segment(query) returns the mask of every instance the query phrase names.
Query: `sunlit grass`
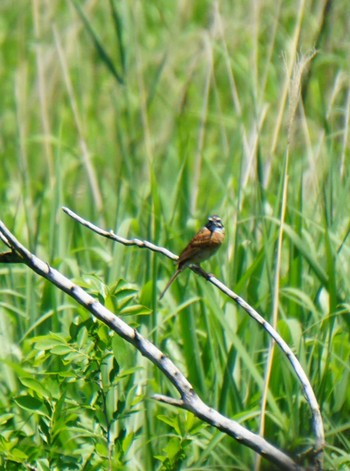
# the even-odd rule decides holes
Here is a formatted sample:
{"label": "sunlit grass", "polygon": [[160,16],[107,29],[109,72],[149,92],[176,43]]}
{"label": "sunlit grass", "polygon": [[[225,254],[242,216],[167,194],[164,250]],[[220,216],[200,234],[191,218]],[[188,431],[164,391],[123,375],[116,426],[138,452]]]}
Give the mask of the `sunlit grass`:
{"label": "sunlit grass", "polygon": [[[31,0],[23,8],[5,0],[0,7],[1,76],[0,177],[1,217],[23,243],[119,311],[131,302],[148,308],[125,319],[156,343],[181,367],[204,401],[253,430],[258,432],[269,339],[245,314],[193,273],[183,273],[158,304],[158,295],[175,267],[152,252],[114,245],[77,226],[59,210],[64,204],[92,221],[125,236],[145,238],[179,252],[211,213],[220,213],[226,228],[226,245],[204,267],[218,276],[271,322],[273,305],[277,305],[277,329],[298,356],[312,383],[322,411],[326,430],[326,467],[339,470],[350,466],[349,423],[350,408],[349,283],[349,96],[348,66],[350,47],[346,31],[347,3],[339,2],[328,12],[310,2],[177,2],[65,2]],[[2,429],[0,464],[10,470],[27,462],[42,469],[178,469],[252,469],[255,454],[184,412],[162,406],[149,399],[154,392],[176,394],[162,375],[120,340],[113,337],[62,294],[21,266],[2,267],[0,272],[1,380],[0,406]],[[267,389],[265,437],[284,450],[297,454],[313,443],[311,417],[300,388],[285,358],[276,350]],[[305,71],[300,90],[303,100],[291,100],[291,78],[294,67],[317,46],[318,52]],[[280,257],[279,290],[274,294],[283,182],[288,181]],[[44,349],[44,342],[67,342],[66,354],[56,346]],[[116,281],[123,279],[135,298],[128,299]]]}

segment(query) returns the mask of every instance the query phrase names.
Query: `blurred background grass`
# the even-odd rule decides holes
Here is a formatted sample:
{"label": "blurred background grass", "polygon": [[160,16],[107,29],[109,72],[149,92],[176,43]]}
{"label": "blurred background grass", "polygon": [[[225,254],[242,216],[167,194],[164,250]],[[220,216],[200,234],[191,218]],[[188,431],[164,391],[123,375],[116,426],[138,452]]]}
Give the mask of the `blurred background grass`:
{"label": "blurred background grass", "polygon": [[[294,455],[313,443],[310,415],[298,383],[279,352],[275,353],[270,381],[264,382],[269,340],[262,330],[219,293],[191,273],[183,273],[158,305],[157,297],[175,267],[154,253],[114,245],[78,226],[60,211],[63,204],[86,218],[121,235],[147,239],[179,252],[210,214],[219,213],[224,220],[227,235],[225,247],[205,266],[271,321],[274,305],[278,311],[277,328],[299,357],[313,385],[326,424],[326,469],[346,469],[350,466],[349,305],[349,170],[350,52],[348,3],[344,1],[180,1],[46,1],[16,2],[2,0],[0,7],[0,188],[1,218],[29,248],[93,293],[163,349],[181,367],[205,402],[257,432],[261,423],[261,396],[268,385],[265,437]],[[63,295],[23,267],[2,267],[0,273],[1,376],[0,389],[1,431],[0,462],[5,470],[34,465],[39,469],[252,469],[255,454],[185,413],[152,402],[152,392],[175,393],[157,371]],[[285,221],[281,254],[276,249],[280,229],[283,187],[287,188]],[[318,52],[305,70],[300,91],[296,71],[316,46]],[[289,119],[296,105],[295,120]]]}

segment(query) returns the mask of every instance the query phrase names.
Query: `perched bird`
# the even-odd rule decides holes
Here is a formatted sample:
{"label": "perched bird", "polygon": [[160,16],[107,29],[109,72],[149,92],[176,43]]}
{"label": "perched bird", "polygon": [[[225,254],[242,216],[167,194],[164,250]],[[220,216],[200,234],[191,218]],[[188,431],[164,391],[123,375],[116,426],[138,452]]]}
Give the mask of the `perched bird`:
{"label": "perched bird", "polygon": [[203,261],[214,255],[223,242],[225,235],[224,227],[221,218],[217,214],[209,217],[206,225],[202,227],[180,254],[177,263],[177,269],[167,284],[159,299],[163,299],[162,298],[169,287],[182,271],[190,265],[198,265]]}

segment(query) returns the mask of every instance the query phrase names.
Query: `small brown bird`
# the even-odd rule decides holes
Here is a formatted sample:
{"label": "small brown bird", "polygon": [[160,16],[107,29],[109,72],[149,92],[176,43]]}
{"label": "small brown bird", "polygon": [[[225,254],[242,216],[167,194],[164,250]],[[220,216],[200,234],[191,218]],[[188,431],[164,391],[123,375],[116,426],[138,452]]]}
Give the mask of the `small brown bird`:
{"label": "small brown bird", "polygon": [[169,287],[182,271],[190,265],[198,265],[203,261],[214,255],[223,242],[225,235],[224,227],[221,219],[218,215],[210,216],[206,225],[202,227],[180,254],[177,263],[177,269],[169,281],[161,294],[159,299],[163,299],[162,298]]}

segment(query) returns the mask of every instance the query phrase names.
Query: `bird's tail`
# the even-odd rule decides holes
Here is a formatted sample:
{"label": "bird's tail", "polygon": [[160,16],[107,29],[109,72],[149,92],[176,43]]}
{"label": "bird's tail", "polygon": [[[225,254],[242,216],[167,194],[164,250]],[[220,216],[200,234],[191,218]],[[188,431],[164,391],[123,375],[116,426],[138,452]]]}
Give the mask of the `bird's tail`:
{"label": "bird's tail", "polygon": [[177,269],[168,282],[165,288],[161,294],[159,298],[159,300],[161,300],[168,289],[173,282],[178,276],[181,272],[182,271],[181,269]]}

